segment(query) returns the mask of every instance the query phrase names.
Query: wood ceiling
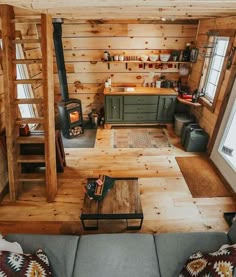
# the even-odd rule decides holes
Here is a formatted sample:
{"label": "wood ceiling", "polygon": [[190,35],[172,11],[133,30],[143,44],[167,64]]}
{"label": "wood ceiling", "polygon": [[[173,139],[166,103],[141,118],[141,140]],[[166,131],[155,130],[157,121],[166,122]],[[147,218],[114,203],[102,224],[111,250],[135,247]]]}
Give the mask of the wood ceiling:
{"label": "wood ceiling", "polygon": [[61,17],[69,19],[94,20],[156,20],[167,19],[167,21],[197,19],[221,17],[232,16],[236,15],[236,0],[227,1],[223,0],[219,0],[215,1],[211,0],[206,1],[204,0],[141,0],[65,0],[12,0],[4,1],[0,0],[0,4],[8,4],[19,8],[23,8],[39,12],[47,13],[51,14],[55,17]]}

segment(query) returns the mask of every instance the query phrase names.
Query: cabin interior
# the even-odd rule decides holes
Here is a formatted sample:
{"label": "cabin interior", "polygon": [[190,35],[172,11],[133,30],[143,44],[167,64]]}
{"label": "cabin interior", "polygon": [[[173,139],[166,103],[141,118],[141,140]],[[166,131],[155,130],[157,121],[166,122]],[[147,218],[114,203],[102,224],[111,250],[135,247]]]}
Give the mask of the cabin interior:
{"label": "cabin interior", "polygon": [[[96,232],[83,230],[80,217],[85,195],[84,190],[88,178],[96,178],[100,175],[107,175],[116,178],[138,178],[139,187],[144,219],[142,227],[138,232],[147,233],[159,233],[177,231],[225,231],[229,228],[223,214],[236,212],[236,173],[235,151],[236,86],[235,82],[236,66],[236,3],[231,1],[127,1],[79,1],[19,1],[0,1],[0,131],[1,135],[0,154],[0,233],[17,233],[68,234],[127,232],[122,220],[103,220]],[[145,123],[137,120],[131,124],[121,121],[108,121],[106,103],[110,93],[105,93],[110,79],[112,88],[126,88],[126,95],[132,95],[132,88],[142,91],[143,95],[149,91],[157,89],[158,81],[164,80],[166,85],[158,90],[172,90],[176,93],[174,113],[180,112],[193,114],[197,122],[209,136],[205,152],[186,151],[181,142],[181,137],[176,134],[175,116],[171,113],[171,121]],[[205,157],[231,193],[226,196],[212,196],[210,184],[204,187],[205,197],[193,197],[176,159],[178,157]],[[80,130],[70,141],[81,140],[85,135],[85,123],[89,122],[97,132],[93,148],[64,147],[64,135],[60,129],[62,125],[58,105],[65,98],[77,100],[70,107],[80,106]],[[113,142],[115,130],[124,127],[130,130],[134,128],[158,128],[164,125],[171,147],[115,147]],[[227,42],[225,47],[219,47],[221,65],[216,69],[215,83],[206,85],[216,49],[217,42],[222,43]],[[170,54],[169,62],[142,60],[149,56]],[[218,150],[222,141],[230,132],[231,142],[223,154]],[[202,169],[193,162],[188,173],[198,179]],[[191,54],[198,54],[185,62],[181,56],[186,49],[186,44],[190,45]],[[44,163],[44,169],[31,172],[30,164]],[[34,147],[39,144],[43,145],[44,153],[35,153]],[[180,87],[191,95],[189,100],[182,97]],[[28,156],[22,153],[22,145],[29,148]],[[192,100],[194,93],[198,93],[196,102]],[[64,76],[65,83],[60,83]]]}

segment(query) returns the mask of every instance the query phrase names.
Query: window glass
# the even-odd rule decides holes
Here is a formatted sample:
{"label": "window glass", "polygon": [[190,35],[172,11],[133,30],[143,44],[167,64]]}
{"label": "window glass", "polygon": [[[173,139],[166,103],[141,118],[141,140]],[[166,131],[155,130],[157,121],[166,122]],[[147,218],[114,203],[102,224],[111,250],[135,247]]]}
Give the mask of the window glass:
{"label": "window glass", "polygon": [[[17,98],[21,99],[28,98],[32,98],[33,94],[31,86],[26,84],[17,84]],[[36,110],[33,106],[32,104],[19,104],[19,110],[22,117],[23,118],[29,118],[34,117],[36,116],[35,112]],[[29,79],[29,76],[27,66],[24,64],[17,64],[16,68],[17,72],[17,79]],[[24,55],[22,47],[20,44],[16,44],[16,58],[19,59],[24,59]],[[37,126],[34,124],[29,124],[29,128],[33,128]],[[0,39],[0,46],[2,49],[2,39]]]}
{"label": "window glass", "polygon": [[205,57],[205,66],[207,66],[207,70],[203,77],[204,78],[203,82],[201,80],[201,84],[203,83],[203,90],[205,93],[205,97],[212,103],[214,100],[215,95],[220,77],[228,45],[229,41],[229,37],[210,37],[209,41],[213,42],[213,49],[210,55]]}

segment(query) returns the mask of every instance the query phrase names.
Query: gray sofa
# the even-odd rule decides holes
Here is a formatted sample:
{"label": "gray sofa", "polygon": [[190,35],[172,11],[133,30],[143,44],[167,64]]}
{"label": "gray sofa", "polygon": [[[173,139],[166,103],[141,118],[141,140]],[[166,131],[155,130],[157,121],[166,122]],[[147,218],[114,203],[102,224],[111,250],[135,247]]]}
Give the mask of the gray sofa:
{"label": "gray sofa", "polygon": [[128,233],[120,234],[102,234],[75,236],[71,235],[41,235],[13,234],[5,236],[8,241],[16,241],[20,243],[23,249],[24,253],[31,253],[40,248],[44,250],[48,256],[53,270],[53,276],[64,277],[69,277],[73,276],[78,277],[128,277],[132,276],[139,277],[156,277],[160,276],[167,277],[177,277],[188,257],[195,252],[200,251],[209,252],[213,252],[217,250],[224,244],[232,244],[236,243],[236,223],[235,221],[227,234],[223,232],[206,232],[184,233],[169,233],[153,235],[149,234]]}

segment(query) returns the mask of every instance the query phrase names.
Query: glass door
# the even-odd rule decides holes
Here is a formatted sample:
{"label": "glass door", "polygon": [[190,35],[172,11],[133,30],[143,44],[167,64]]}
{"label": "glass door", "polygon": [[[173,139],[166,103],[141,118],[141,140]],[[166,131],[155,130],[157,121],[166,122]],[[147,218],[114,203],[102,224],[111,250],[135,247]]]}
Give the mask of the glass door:
{"label": "glass door", "polygon": [[228,103],[218,134],[214,147],[210,157],[218,168],[222,174],[234,190],[236,192],[236,182],[235,184],[236,176],[236,80],[234,83]]}

